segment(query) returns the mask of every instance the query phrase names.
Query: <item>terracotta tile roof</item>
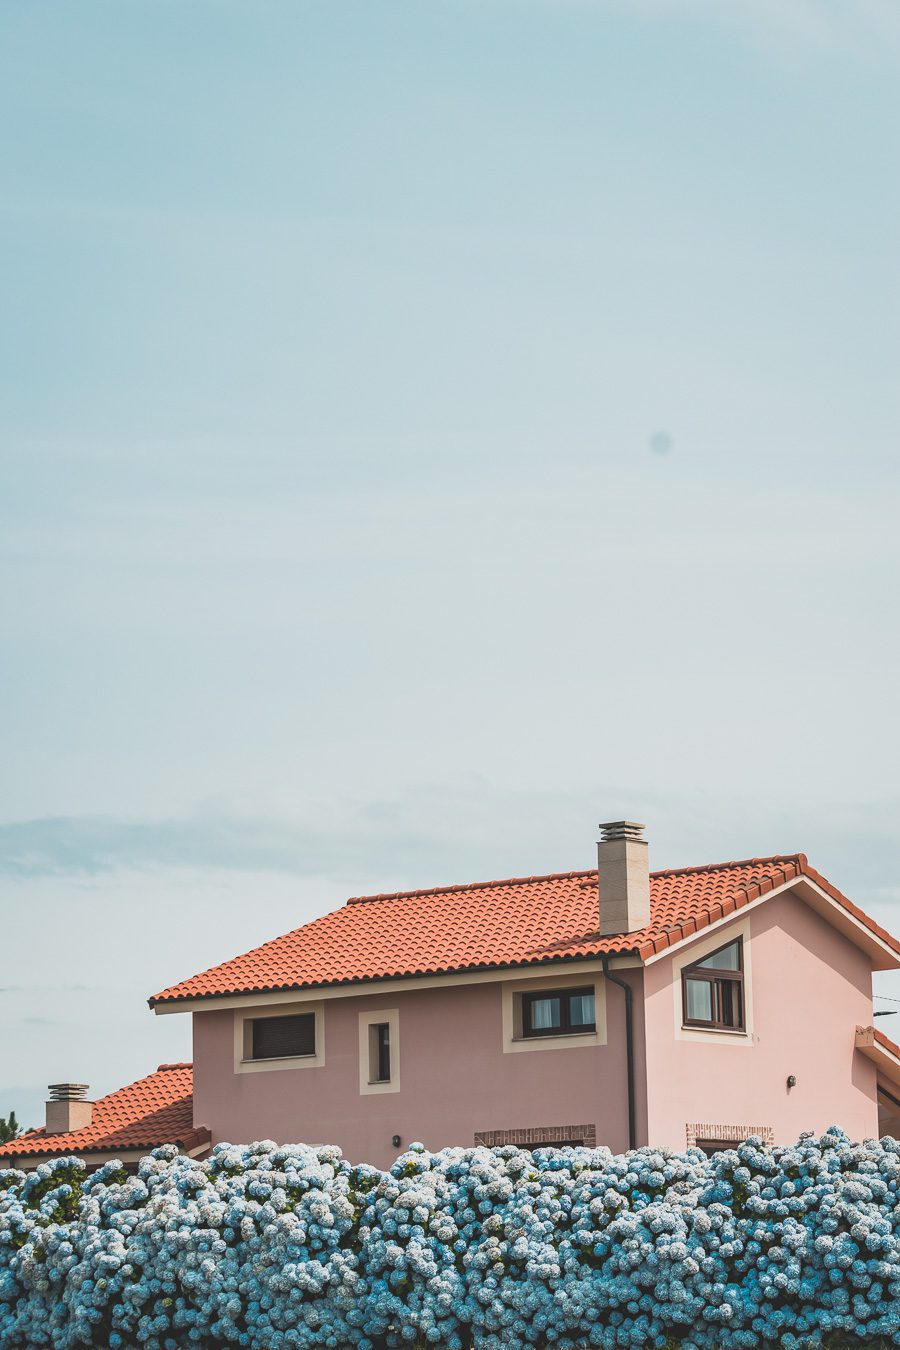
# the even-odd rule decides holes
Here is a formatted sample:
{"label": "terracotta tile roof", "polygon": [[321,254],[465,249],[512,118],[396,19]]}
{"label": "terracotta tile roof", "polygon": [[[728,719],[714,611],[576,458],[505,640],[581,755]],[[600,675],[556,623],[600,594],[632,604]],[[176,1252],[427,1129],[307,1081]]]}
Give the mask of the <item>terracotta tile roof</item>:
{"label": "terracotta tile roof", "polygon": [[155,1147],[164,1143],[175,1143],[188,1150],[209,1141],[210,1132],[193,1126],[192,1065],[188,1063],[161,1064],[155,1072],[94,1102],[91,1126],[67,1133],[47,1136],[42,1128],[31,1131],[15,1140],[0,1145],[0,1160],[37,1155],[85,1154]]}
{"label": "terracotta tile roof", "polygon": [[355,898],[336,910],[292,932],[158,993],[150,1006],[181,1000],[352,983],[377,979],[530,965],[602,954],[635,953],[645,959],[803,873],[827,889],[829,894],[900,954],[900,945],[810,868],[804,854],[657,872],[651,875],[651,924],[630,935],[601,938],[598,932],[597,873],[593,870]]}

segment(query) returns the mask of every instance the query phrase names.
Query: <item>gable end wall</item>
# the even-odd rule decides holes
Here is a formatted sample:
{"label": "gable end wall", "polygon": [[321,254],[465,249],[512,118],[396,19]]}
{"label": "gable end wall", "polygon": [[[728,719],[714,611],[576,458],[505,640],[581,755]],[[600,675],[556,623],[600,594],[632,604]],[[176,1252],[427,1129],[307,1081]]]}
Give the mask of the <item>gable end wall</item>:
{"label": "gable end wall", "polygon": [[[789,890],[742,914],[718,930],[713,944],[701,932],[696,942],[651,964],[645,972],[649,1139],[651,1143],[683,1150],[697,1122],[713,1122],[735,1139],[745,1127],[769,1127],[776,1143],[792,1143],[805,1129],[820,1132],[837,1123],[855,1140],[878,1134],[874,1067],[854,1050],[855,1026],[872,1022],[871,969],[869,958]],[[741,930],[748,934],[753,1033],[747,1038],[713,1033],[685,1036],[680,1029],[681,981],[677,963],[691,952],[704,953],[704,945],[722,945]],[[787,1088],[788,1075],[796,1076],[796,1087]]]}

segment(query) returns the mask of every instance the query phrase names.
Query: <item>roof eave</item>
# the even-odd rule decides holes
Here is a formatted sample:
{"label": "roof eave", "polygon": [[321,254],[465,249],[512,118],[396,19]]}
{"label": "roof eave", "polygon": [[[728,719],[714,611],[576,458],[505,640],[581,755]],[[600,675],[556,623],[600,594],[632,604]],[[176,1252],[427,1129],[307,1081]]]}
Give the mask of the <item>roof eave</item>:
{"label": "roof eave", "polygon": [[855,1045],[860,1052],[875,1064],[879,1077],[888,1081],[896,1086],[900,1085],[900,1048],[871,1025],[865,1027],[857,1025],[855,1035]]}
{"label": "roof eave", "polygon": [[[184,1152],[190,1155],[208,1146],[211,1142],[211,1131],[205,1127],[195,1127],[171,1138],[128,1142],[119,1144],[112,1140],[100,1140],[81,1146],[70,1140],[66,1145],[37,1148],[28,1146],[29,1142],[26,1137],[11,1141],[0,1150],[0,1166],[6,1158],[28,1158],[49,1159],[70,1156],[91,1159],[97,1155],[124,1155],[138,1152],[143,1154],[167,1144],[173,1144]],[[41,1141],[48,1140],[52,1137],[41,1135]]]}
{"label": "roof eave", "polygon": [[900,941],[876,922],[807,864],[794,886],[798,895],[816,912],[870,957],[874,970],[900,970]]}
{"label": "roof eave", "polygon": [[636,946],[621,951],[591,954],[578,953],[568,956],[553,955],[530,961],[451,968],[430,972],[412,972],[369,979],[300,983],[184,995],[161,999],[157,996],[148,1000],[148,1005],[156,1015],[205,1010],[216,1004],[220,1007],[237,1006],[241,1003],[277,997],[288,998],[299,995],[338,997],[360,995],[398,986],[416,987],[454,980],[489,980],[493,977],[507,978],[519,971],[575,964],[600,966],[603,955],[615,964],[643,964],[640,947]]}

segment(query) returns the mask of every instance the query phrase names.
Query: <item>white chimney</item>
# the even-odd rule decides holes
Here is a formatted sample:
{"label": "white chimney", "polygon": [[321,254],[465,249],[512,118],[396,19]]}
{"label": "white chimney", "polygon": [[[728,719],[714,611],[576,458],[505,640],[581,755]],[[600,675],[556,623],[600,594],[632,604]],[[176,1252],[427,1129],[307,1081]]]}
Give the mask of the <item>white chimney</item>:
{"label": "white chimney", "polygon": [[650,895],[648,843],[643,837],[644,825],[631,821],[614,821],[600,824],[601,838],[598,844],[598,890],[601,936],[609,936],[630,933],[645,927],[650,922]]}
{"label": "white chimney", "polygon": [[46,1104],[45,1134],[50,1135],[62,1134],[85,1128],[91,1124],[93,1103],[86,1099],[88,1085],[75,1083],[59,1083],[48,1086],[50,1097]]}

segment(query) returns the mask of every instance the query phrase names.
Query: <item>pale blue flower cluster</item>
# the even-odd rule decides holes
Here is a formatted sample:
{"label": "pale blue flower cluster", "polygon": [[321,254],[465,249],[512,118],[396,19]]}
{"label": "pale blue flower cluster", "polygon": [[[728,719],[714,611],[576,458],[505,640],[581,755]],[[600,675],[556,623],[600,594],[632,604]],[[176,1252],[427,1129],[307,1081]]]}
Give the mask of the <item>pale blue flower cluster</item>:
{"label": "pale blue flower cluster", "polygon": [[48,1161],[32,1173],[0,1172],[0,1346],[168,1350],[239,1346],[260,1350],[364,1350],[432,1345],[452,1350],[506,1350],[510,1347],[660,1347],[674,1339],[698,1350],[743,1350],[775,1344],[795,1350],[830,1342],[900,1342],[900,1144],[891,1139],[855,1145],[835,1129],[790,1147],[766,1148],[755,1138],[711,1157],[646,1148],[616,1157],[605,1149],[447,1149],[433,1155],[415,1144],[387,1172],[348,1163],[336,1147],[218,1146],[206,1162],[191,1161],[166,1146],[141,1161],[136,1177],[111,1163],[91,1175],[74,1159]]}

